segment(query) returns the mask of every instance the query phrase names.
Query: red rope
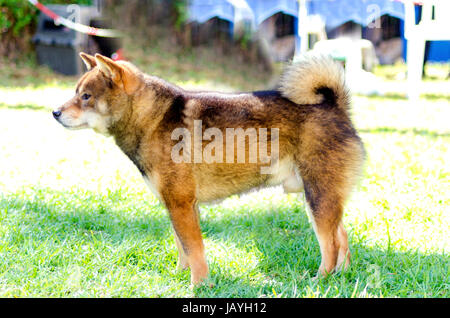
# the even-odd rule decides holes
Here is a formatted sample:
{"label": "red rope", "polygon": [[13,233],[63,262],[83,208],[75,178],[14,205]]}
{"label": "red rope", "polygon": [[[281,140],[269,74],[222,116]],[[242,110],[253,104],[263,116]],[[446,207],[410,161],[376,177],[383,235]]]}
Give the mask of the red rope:
{"label": "red rope", "polygon": [[43,5],[39,2],[36,2],[35,5],[38,9],[48,16],[54,20],[57,20],[59,17],[59,15],[58,15]]}

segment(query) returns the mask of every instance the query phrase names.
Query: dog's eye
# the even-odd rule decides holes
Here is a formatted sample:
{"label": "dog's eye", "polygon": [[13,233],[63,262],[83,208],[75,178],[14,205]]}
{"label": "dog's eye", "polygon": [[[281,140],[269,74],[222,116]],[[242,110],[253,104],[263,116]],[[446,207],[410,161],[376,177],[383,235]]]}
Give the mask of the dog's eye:
{"label": "dog's eye", "polygon": [[92,95],[86,93],[81,96],[82,100],[88,100],[91,96]]}

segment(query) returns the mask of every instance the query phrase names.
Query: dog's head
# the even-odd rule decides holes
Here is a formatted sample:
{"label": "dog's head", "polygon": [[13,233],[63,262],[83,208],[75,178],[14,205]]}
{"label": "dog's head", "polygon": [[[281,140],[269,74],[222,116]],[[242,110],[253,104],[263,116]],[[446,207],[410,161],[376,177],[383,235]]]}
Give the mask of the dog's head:
{"label": "dog's head", "polygon": [[97,53],[95,57],[84,53],[79,54],[87,67],[88,71],[84,74],[78,82],[76,87],[75,96],[53,112],[54,118],[66,128],[73,129],[91,128],[100,133],[108,134],[110,126],[121,118],[126,112],[129,98],[137,91],[143,82],[140,72],[131,64],[127,62],[121,61],[116,62]]}

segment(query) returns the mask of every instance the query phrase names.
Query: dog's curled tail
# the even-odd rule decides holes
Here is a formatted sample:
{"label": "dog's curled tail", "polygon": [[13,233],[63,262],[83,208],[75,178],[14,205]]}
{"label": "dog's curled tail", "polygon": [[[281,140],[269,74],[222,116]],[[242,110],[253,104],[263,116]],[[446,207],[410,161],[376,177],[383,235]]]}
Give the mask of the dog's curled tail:
{"label": "dog's curled tail", "polygon": [[337,107],[345,111],[349,109],[350,101],[349,92],[346,86],[344,76],[344,70],[339,64],[326,56],[322,55],[305,54],[298,61],[294,62],[287,67],[281,77],[280,85],[279,89],[282,95],[297,104],[318,104],[325,103],[333,107]]}

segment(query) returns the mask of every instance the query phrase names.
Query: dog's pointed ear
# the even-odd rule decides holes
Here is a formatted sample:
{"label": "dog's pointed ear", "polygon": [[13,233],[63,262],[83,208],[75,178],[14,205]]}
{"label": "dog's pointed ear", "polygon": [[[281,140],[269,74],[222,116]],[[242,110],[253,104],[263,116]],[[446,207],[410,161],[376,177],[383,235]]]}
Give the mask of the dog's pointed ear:
{"label": "dog's pointed ear", "polygon": [[83,52],[81,52],[80,55],[81,58],[86,66],[86,67],[88,71],[95,67],[97,64],[95,59],[94,56],[92,56]]}
{"label": "dog's pointed ear", "polygon": [[102,55],[97,53],[96,55],[95,53],[95,59],[96,63],[100,70],[105,76],[118,84],[121,80],[121,78],[122,70],[120,66],[111,59]]}
{"label": "dog's pointed ear", "polygon": [[137,90],[141,83],[139,77],[136,72],[132,67],[128,65],[120,64],[107,57],[103,56],[99,54],[95,54],[95,59],[100,70],[104,75],[115,83],[115,84],[124,89],[127,94],[132,94]]}

